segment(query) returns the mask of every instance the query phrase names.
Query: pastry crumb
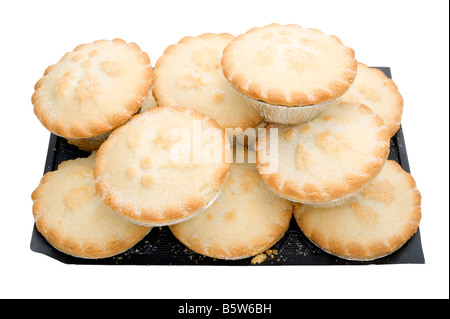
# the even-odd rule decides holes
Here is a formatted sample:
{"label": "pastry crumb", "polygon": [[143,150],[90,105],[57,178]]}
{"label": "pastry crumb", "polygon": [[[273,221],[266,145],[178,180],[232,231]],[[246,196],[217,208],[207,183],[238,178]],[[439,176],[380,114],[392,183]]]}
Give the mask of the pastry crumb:
{"label": "pastry crumb", "polygon": [[275,255],[278,255],[278,251],[275,249],[270,249],[266,251],[265,254],[272,259],[272,257],[273,259]]}
{"label": "pastry crumb", "polygon": [[251,260],[251,264],[259,264],[265,261],[266,260],[268,256],[264,253],[262,253],[256,256]]}

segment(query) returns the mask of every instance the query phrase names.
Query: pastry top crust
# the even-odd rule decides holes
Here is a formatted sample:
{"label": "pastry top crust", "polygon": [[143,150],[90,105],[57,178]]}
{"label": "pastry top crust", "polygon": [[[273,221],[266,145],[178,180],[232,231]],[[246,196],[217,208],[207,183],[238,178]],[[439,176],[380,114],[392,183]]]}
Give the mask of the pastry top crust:
{"label": "pastry top crust", "polygon": [[369,68],[366,64],[359,62],[357,75],[354,82],[347,92],[340,98],[345,101],[361,103],[368,106],[383,119],[388,129],[390,136],[393,137],[400,127],[404,103],[403,98],[399,91],[397,86],[393,80],[388,78],[381,70],[374,68]]}
{"label": "pastry top crust", "polygon": [[[374,113],[370,108],[362,104],[338,101],[333,101],[330,106],[315,119],[305,124],[291,125],[270,124],[266,126],[267,132],[267,137],[259,138],[256,148],[258,153],[257,160],[257,167],[263,179],[270,188],[279,195],[296,202],[309,203],[322,203],[344,198],[360,190],[378,175],[387,159],[389,153],[390,139],[388,132],[381,118]],[[279,144],[271,147],[272,140],[268,137],[271,129],[278,129],[278,137],[273,140]]]}
{"label": "pastry top crust", "polygon": [[238,36],[225,47],[221,61],[223,72],[228,81],[241,93],[253,99],[276,105],[293,106],[302,106],[319,104],[335,99],[343,95],[353,82],[356,75],[357,67],[354,50],[343,45],[339,38],[327,35],[317,29],[305,28],[292,24],[286,25],[272,24],[267,26],[254,28]]}
{"label": "pastry top crust", "polygon": [[79,45],[72,51],[65,54],[60,61],[46,69],[42,78],[36,83],[32,101],[36,116],[48,130],[57,135],[69,138],[88,138],[101,135],[110,131],[127,121],[130,117],[136,113],[151,87],[153,78],[153,70],[148,55],[144,52],[134,43],[128,43],[121,39],[99,40],[92,43]]}
{"label": "pastry top crust", "polygon": [[215,121],[196,111],[180,107],[156,107],[134,117],[125,124],[113,131],[107,141],[103,143],[98,152],[94,173],[97,192],[106,204],[122,215],[138,223],[149,225],[166,225],[190,218],[202,210],[213,201],[224,184],[231,163],[229,142],[224,131]]}
{"label": "pastry top crust", "polygon": [[348,260],[360,260],[364,261],[377,259],[393,253],[405,244],[417,231],[421,218],[421,195],[412,176],[406,172],[394,161],[388,160],[378,177],[366,188],[361,192],[353,196],[346,204],[333,208],[317,208],[300,204],[296,205],[294,213],[295,218],[302,231],[319,247],[332,254]]}
{"label": "pastry top crust", "polygon": [[231,260],[245,258],[257,255],[272,247],[278,240],[282,238],[289,226],[292,215],[293,206],[291,202],[273,194],[266,186],[259,175],[253,163],[232,163],[230,170],[230,174],[224,188],[213,205],[197,216],[184,222],[169,226],[172,233],[186,246],[197,253],[214,258]]}
{"label": "pastry top crust", "polygon": [[192,37],[185,37],[175,44],[169,46],[155,64],[154,74],[155,78],[153,89],[154,97],[160,106],[166,106],[179,105],[196,110],[215,120],[224,128],[240,128],[244,130],[250,127],[255,127],[263,121],[257,111],[248,103],[247,99],[233,89],[223,75],[221,68],[220,61],[224,47],[235,37],[227,33],[218,34],[207,33]]}
{"label": "pastry top crust", "polygon": [[46,173],[32,195],[33,203],[33,214],[38,231],[57,249],[67,254],[81,258],[93,259],[110,257],[127,250],[144,238],[151,228],[132,223],[116,213],[104,204],[96,192],[93,174],[93,169],[95,162],[95,152],[88,158],[81,158],[62,162],[56,171]]}

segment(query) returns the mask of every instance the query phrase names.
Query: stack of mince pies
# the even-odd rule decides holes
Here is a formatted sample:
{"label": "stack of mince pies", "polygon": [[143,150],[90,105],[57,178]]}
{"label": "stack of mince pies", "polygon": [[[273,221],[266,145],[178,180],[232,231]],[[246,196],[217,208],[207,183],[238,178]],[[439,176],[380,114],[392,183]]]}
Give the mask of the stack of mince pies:
{"label": "stack of mince pies", "polygon": [[[204,33],[198,36],[188,36],[169,46],[153,66],[148,55],[137,44],[118,39],[97,41],[80,45],[45,70],[43,77],[36,83],[32,101],[36,116],[49,131],[81,149],[91,153],[90,157],[64,161],[56,170],[45,174],[33,194],[33,214],[37,229],[52,246],[66,254],[81,258],[98,259],[114,256],[129,249],[144,238],[155,227],[167,226],[181,243],[196,253],[216,259],[234,260],[258,256],[268,250],[284,236],[292,219],[311,241],[327,253],[349,260],[370,261],[391,254],[404,245],[417,231],[421,218],[421,196],[412,177],[395,162],[388,159],[390,140],[399,129],[403,110],[403,100],[395,83],[380,71],[356,60],[354,50],[344,45],[338,37],[328,35],[318,30],[294,25],[271,24],[263,27],[256,27],[240,35]],[[251,130],[256,133],[251,140],[241,138]]]}

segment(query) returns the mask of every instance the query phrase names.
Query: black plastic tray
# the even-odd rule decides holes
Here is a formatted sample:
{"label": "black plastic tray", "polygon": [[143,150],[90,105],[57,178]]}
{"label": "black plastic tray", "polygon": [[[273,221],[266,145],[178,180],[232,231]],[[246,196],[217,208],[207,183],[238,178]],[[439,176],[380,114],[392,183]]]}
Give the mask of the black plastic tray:
{"label": "black plastic tray", "polygon": [[[32,251],[44,254],[61,262],[68,264],[128,265],[252,265],[251,258],[232,261],[214,259],[197,254],[186,247],[174,237],[168,227],[154,227],[142,241],[127,251],[114,257],[94,260],[78,258],[67,255],[53,248],[37,230],[34,225],[30,247]],[[425,263],[419,231],[400,249],[391,255],[374,261],[366,262],[347,261],[331,255],[316,247],[309,239],[305,237],[293,218],[285,236],[272,247],[277,250],[279,254],[271,256],[259,265],[352,265],[375,264],[421,264]],[[51,134],[49,144],[44,173],[55,170],[62,161],[89,156],[89,153],[81,151],[76,147],[67,143],[65,139]],[[405,171],[410,172],[402,128],[396,134],[391,140],[389,159],[397,161]],[[389,77],[391,77],[390,69],[386,67],[377,67]]]}

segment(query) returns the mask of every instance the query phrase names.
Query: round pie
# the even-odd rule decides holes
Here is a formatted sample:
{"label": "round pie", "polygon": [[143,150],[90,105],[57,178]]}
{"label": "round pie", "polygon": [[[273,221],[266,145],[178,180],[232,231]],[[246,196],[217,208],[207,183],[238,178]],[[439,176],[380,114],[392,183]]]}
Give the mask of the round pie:
{"label": "round pie", "polygon": [[263,120],[258,113],[249,103],[246,98],[242,96],[231,87],[223,75],[220,62],[223,50],[235,37],[228,33],[218,34],[206,33],[195,37],[185,37],[175,44],[169,46],[155,64],[153,94],[160,107],[178,105],[196,110],[215,120],[224,128],[239,128],[243,130],[259,125]]}
{"label": "round pie", "polygon": [[226,180],[231,161],[230,146],[223,129],[215,121],[196,111],[180,107],[156,107],[135,116],[128,122],[112,132],[107,141],[103,143],[98,152],[94,172],[97,192],[106,204],[118,213],[135,222],[146,225],[166,225],[188,219],[203,210],[215,200]]}
{"label": "round pie", "polygon": [[333,208],[316,208],[306,205],[299,204],[295,206],[294,216],[303,233],[314,243],[325,251],[333,255],[349,260],[367,261],[377,259],[391,254],[403,246],[417,231],[421,218],[421,195],[412,176],[403,170],[397,162],[389,160],[377,178],[365,189],[352,197],[346,204]]}
{"label": "round pie", "polygon": [[33,214],[37,229],[52,246],[63,253],[80,258],[95,259],[111,257],[127,250],[142,240],[151,229],[131,222],[122,217],[105,205],[96,192],[93,171],[96,156],[95,152],[88,158],[79,158],[61,163],[56,171],[46,173],[32,195],[33,203]]}
{"label": "round pie", "polygon": [[399,91],[397,86],[393,80],[388,78],[381,70],[375,68],[371,68],[362,63],[358,63],[358,71],[355,80],[349,89],[340,99],[345,101],[361,103],[368,106],[383,119],[391,137],[399,130],[402,115],[404,102],[402,96]]}
{"label": "round pie", "polygon": [[215,202],[206,210],[193,218],[181,223],[171,225],[170,229],[177,239],[193,251],[212,258],[232,260],[255,256],[269,249],[282,238],[289,226],[292,215],[293,204],[289,201],[275,195],[269,190],[261,179],[253,163],[232,163],[230,173],[225,186]]}
{"label": "round pie", "polygon": [[359,191],[369,184],[380,172],[387,159],[389,153],[390,139],[388,132],[381,118],[366,105],[339,101],[331,102],[329,107],[315,119],[305,124],[292,125],[270,124],[266,127],[266,136],[259,137],[256,149],[258,153],[257,160],[257,168],[266,184],[277,194],[290,200],[303,203],[324,203],[342,199]]}
{"label": "round pie", "polygon": [[300,106],[315,105],[333,100],[343,95],[353,82],[356,75],[357,67],[354,50],[345,46],[336,36],[329,36],[316,29],[305,28],[292,24],[286,25],[272,24],[267,26],[254,28],[238,36],[225,47],[221,61],[222,68],[226,79],[240,92],[251,99],[275,105],[286,106]]}
{"label": "round pie", "polygon": [[107,133],[124,123],[138,111],[152,84],[153,76],[153,70],[148,55],[144,52],[134,43],[128,43],[121,39],[101,40],[88,44],[79,45],[72,51],[65,54],[60,61],[46,69],[43,77],[36,83],[32,101],[36,116],[49,131],[57,135],[67,138],[89,138]]}

